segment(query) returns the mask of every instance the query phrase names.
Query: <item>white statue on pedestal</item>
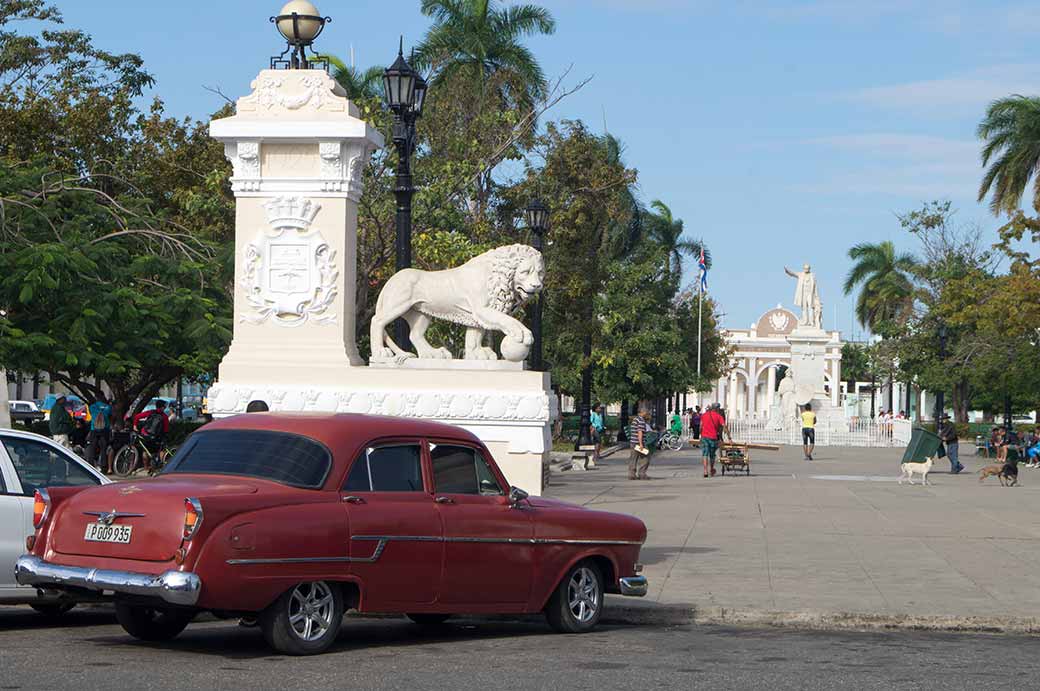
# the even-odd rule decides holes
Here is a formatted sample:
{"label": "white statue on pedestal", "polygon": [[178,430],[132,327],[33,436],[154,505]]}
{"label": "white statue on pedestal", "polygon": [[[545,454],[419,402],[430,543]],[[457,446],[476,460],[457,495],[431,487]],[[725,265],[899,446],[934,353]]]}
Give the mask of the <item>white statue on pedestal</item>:
{"label": "white statue on pedestal", "polygon": [[415,269],[405,269],[392,276],[379,295],[370,330],[373,361],[400,360],[417,357],[396,344],[385,331],[396,318],[404,318],[410,327],[409,336],[420,358],[451,359],[453,355],[446,349],[432,346],[424,337],[434,317],[466,326],[465,360],[498,360],[498,355],[486,343],[488,331],[502,331],[505,335],[502,344],[503,357],[517,363],[526,358],[533,340],[532,332],[510,314],[543,289],[544,271],[541,253],[526,245],[515,244],[494,249],[472,259],[460,267],[432,272]]}
{"label": "white statue on pedestal", "polygon": [[799,325],[819,329],[822,324],[822,304],[819,297],[816,281],[809,264],[805,264],[801,272],[793,272],[785,267],[785,273],[797,280],[794,302],[800,308]]}
{"label": "white statue on pedestal", "polygon": [[797,414],[796,391],[794,373],[792,369],[788,368],[784,377],[778,385],[777,392],[780,396],[780,410],[781,426],[786,429],[795,421]]}

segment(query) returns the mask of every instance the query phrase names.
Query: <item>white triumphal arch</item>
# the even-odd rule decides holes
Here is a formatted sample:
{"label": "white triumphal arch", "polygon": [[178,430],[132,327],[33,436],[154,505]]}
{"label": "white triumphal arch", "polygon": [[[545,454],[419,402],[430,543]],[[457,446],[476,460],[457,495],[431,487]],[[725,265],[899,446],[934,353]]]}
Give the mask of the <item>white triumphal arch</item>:
{"label": "white triumphal arch", "polygon": [[724,334],[725,341],[732,349],[730,373],[719,379],[712,393],[701,395],[701,404],[718,401],[734,416],[756,419],[767,419],[778,412],[781,395],[777,392],[780,366],[793,373],[792,358],[795,351],[804,362],[821,358],[823,363],[814,363],[817,368],[822,364],[822,391],[814,394],[825,393],[832,406],[837,407],[841,404],[841,351],[843,343],[839,332],[822,330],[812,336],[815,347],[811,353],[800,353],[800,338],[794,333],[799,325],[799,316],[778,304],[774,309],[769,310],[747,329],[725,329]]}

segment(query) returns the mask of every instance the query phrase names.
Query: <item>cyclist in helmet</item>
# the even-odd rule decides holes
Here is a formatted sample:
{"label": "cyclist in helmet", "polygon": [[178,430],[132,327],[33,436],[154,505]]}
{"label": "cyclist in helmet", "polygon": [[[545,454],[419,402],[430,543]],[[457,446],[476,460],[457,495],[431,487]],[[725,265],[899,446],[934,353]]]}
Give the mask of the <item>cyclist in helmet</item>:
{"label": "cyclist in helmet", "polygon": [[160,399],[155,402],[154,409],[141,412],[133,417],[133,427],[141,436],[148,453],[143,459],[145,470],[150,472],[151,466],[151,459],[161,448],[169,432],[170,423],[169,418],[165,410],[166,402]]}

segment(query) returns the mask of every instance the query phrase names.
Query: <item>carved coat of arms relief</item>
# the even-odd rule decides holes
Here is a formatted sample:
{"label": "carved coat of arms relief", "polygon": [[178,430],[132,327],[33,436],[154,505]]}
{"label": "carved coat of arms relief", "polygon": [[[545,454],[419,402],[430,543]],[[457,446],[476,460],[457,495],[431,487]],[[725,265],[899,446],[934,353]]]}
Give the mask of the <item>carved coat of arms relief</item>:
{"label": "carved coat of arms relief", "polygon": [[336,282],[339,276],[335,255],[319,231],[311,225],[322,207],[313,200],[296,196],[282,196],[265,203],[269,227],[260,230],[254,242],[246,245],[243,270],[240,282],[247,303],[239,315],[240,321],[259,324],[269,320],[282,326],[296,326],[311,321],[318,324],[336,324],[336,315],[328,313],[337,296]]}

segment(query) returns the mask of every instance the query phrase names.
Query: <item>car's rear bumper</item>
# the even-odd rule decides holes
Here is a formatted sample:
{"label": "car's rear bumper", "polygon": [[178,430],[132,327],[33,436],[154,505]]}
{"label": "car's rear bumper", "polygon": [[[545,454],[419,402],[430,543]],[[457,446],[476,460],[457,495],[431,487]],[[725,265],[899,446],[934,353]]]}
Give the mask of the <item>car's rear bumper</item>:
{"label": "car's rear bumper", "polygon": [[115,593],[158,598],[173,605],[192,606],[197,602],[201,589],[201,581],[196,574],[188,572],[168,571],[158,575],[123,571],[97,569],[54,564],[27,553],[16,560],[15,575],[18,584],[47,588],[66,586],[97,591],[111,591]]}
{"label": "car's rear bumper", "polygon": [[646,595],[648,591],[648,582],[645,576],[632,576],[630,577],[624,577],[619,579],[619,586],[620,592],[623,596],[642,597]]}

